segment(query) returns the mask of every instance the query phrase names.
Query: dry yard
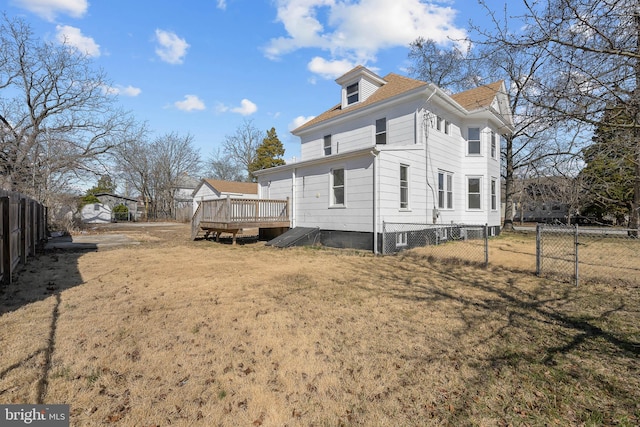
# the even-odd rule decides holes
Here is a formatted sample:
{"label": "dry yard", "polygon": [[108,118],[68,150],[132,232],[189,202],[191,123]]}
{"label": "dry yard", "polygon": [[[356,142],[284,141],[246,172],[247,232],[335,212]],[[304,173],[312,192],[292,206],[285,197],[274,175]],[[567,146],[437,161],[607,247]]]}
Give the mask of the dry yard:
{"label": "dry yard", "polygon": [[440,263],[416,250],[383,258],[360,252],[304,248],[278,250],[253,241],[238,245],[189,240],[190,231],[187,225],[117,229],[141,244],[84,251],[58,250],[41,254],[0,295],[0,403],[68,403],[71,408],[71,425],[177,426],[390,426],[463,425],[496,426],[519,425],[640,425],[640,293],[638,287],[600,284],[579,287],[534,277],[534,240],[524,235],[503,236],[491,242],[491,266],[487,269],[455,262]]}

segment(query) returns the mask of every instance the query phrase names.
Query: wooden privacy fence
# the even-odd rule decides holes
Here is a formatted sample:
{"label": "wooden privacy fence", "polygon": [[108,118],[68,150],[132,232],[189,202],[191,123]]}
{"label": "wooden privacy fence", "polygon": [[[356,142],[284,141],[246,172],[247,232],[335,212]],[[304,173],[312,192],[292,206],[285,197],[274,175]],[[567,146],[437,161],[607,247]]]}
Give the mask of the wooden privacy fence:
{"label": "wooden privacy fence", "polygon": [[35,255],[38,244],[46,239],[47,210],[42,204],[19,193],[0,190],[0,216],[2,223],[0,230],[0,282],[6,284],[11,282],[13,273],[19,265],[25,265],[28,257]]}

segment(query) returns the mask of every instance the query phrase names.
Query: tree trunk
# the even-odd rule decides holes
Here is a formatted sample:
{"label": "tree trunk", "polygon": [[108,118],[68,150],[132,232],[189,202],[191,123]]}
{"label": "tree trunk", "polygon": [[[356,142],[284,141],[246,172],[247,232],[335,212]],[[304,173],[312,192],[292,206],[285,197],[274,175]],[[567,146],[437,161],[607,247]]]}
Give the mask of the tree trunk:
{"label": "tree trunk", "polygon": [[505,192],[505,205],[504,218],[503,231],[513,231],[513,203],[514,187],[513,142],[513,136],[509,136],[505,138],[506,142],[506,157]]}

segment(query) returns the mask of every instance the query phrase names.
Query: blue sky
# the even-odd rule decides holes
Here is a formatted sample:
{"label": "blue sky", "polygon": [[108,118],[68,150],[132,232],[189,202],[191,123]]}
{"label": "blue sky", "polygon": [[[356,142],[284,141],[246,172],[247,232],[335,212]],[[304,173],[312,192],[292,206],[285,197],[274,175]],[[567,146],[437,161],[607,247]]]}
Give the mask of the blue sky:
{"label": "blue sky", "polygon": [[[363,65],[383,76],[390,72],[406,75],[408,44],[419,36],[436,40],[445,46],[466,35],[469,19],[482,26],[487,14],[475,0],[197,0],[185,1],[153,0],[0,0],[0,11],[24,18],[38,36],[51,41],[65,40],[92,57],[95,64],[106,72],[111,82],[110,91],[117,95],[123,108],[132,112],[139,121],[146,121],[155,135],[173,132],[193,134],[195,145],[205,160],[247,119],[264,132],[274,126],[286,150],[285,158],[299,157],[299,140],[289,131],[339,102],[341,93],[335,79],[356,65]],[[504,9],[505,0],[486,0],[492,9]]]}

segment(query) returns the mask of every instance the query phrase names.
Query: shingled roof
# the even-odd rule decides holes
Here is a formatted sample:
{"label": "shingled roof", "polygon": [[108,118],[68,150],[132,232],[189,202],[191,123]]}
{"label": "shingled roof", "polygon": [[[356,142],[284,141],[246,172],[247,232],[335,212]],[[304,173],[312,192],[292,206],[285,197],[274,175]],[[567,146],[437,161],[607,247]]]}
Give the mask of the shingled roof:
{"label": "shingled roof", "polygon": [[[338,104],[292,131],[293,135],[294,134],[324,121],[338,117],[343,114],[361,109],[371,105],[408,92],[421,88],[427,87],[428,83],[418,80],[406,77],[394,73],[390,73],[383,78],[386,83],[378,89],[369,97],[365,101],[348,107],[343,109],[340,104]],[[481,108],[485,108],[489,107],[500,90],[502,85],[502,81],[498,81],[493,83],[452,95],[451,98],[468,111],[473,111]]]}
{"label": "shingled roof", "polygon": [[297,128],[292,133],[296,134],[297,132],[314,125],[339,116],[347,112],[355,111],[389,98],[414,90],[421,87],[426,87],[428,83],[409,78],[394,73],[390,73],[383,78],[387,83],[378,89],[369,97],[364,101],[355,105],[350,106],[342,110],[340,103]]}
{"label": "shingled roof", "polygon": [[501,89],[503,81],[499,81],[485,85],[455,94],[450,97],[468,111],[473,111],[481,108],[485,108],[489,107]]}
{"label": "shingled roof", "polygon": [[236,182],[219,180],[209,179],[204,179],[208,184],[216,190],[221,193],[252,194],[258,194],[258,183],[242,182]]}

